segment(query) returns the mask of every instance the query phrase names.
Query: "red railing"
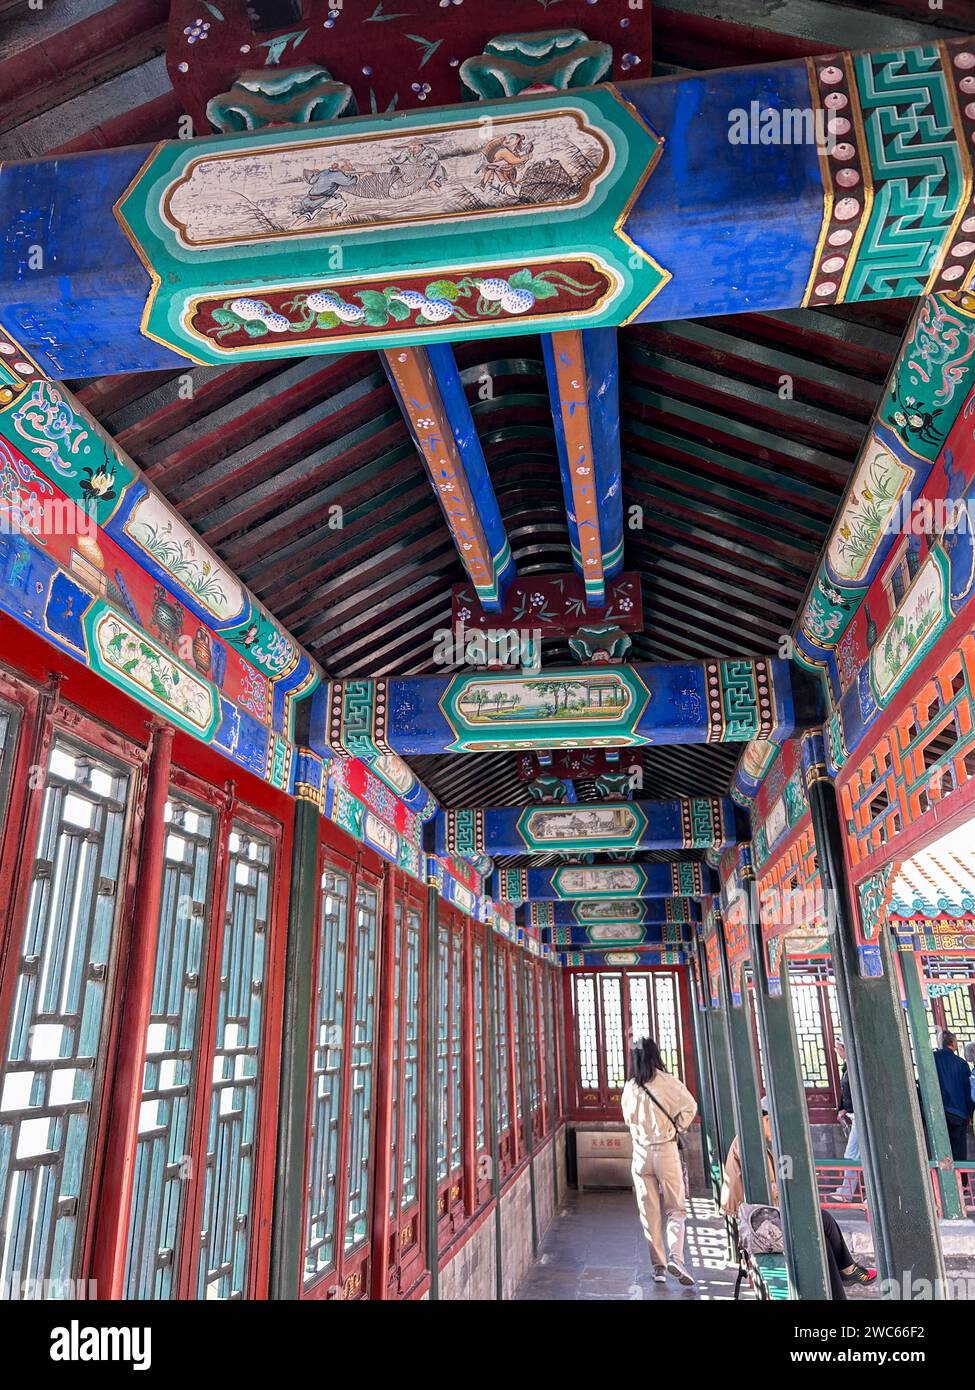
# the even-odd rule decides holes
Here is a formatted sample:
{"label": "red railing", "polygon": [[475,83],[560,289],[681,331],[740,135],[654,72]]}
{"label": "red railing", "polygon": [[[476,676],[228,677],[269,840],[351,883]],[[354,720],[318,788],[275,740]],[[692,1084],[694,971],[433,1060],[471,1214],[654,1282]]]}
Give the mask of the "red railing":
{"label": "red railing", "polygon": [[[868,1211],[862,1164],[833,1158],[815,1160],[817,1187],[821,1206],[828,1209]],[[975,1217],[975,1162],[956,1162],[953,1166],[964,1216]],[[934,1200],[939,1220],[943,1215],[941,1192],[937,1177],[937,1165],[929,1164]]]}

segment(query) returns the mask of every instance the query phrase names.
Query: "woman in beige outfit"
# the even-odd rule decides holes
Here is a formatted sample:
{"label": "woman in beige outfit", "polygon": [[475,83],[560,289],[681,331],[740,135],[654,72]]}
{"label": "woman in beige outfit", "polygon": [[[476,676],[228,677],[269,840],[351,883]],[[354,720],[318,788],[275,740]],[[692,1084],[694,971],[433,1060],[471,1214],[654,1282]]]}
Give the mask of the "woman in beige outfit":
{"label": "woman in beige outfit", "polygon": [[[684,1085],[664,1069],[657,1044],[652,1038],[635,1039],[630,1049],[629,1074],[621,1098],[623,1115],[632,1135],[632,1174],[642,1225],[650,1246],[654,1281],[664,1283],[668,1271],[687,1287],[695,1283],[684,1264],[686,1198],[683,1168],[677,1138],[692,1122],[697,1112],[696,1101]],[[666,1245],[661,1227],[666,1219]]]}

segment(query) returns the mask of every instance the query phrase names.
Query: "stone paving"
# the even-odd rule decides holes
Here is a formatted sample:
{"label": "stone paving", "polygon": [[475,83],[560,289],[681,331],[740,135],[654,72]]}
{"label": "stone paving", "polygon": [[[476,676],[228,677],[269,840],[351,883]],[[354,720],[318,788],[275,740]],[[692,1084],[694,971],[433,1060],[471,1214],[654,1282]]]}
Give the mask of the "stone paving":
{"label": "stone paving", "polygon": [[[685,1261],[699,1283],[695,1288],[685,1289],[669,1276],[666,1285],[655,1285],[633,1193],[622,1191],[588,1191],[581,1195],[571,1189],[566,1203],[555,1218],[540,1247],[538,1260],[527,1272],[514,1297],[519,1300],[628,1300],[697,1301],[730,1300],[733,1295],[737,1269],[729,1265],[724,1222],[709,1197],[690,1198]],[[740,1297],[747,1301],[753,1297],[746,1283]]]}

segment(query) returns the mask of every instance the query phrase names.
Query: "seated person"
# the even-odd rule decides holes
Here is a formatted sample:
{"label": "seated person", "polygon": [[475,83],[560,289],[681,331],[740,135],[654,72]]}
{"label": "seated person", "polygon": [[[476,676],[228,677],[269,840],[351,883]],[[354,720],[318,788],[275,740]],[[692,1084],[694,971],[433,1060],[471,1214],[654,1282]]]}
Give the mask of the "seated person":
{"label": "seated person", "polygon": [[[853,1260],[840,1227],[830,1212],[821,1210],[826,1256],[832,1300],[846,1300],[845,1285],[871,1284],[877,1277],[877,1269],[863,1267]],[[739,1139],[737,1134],[732,1141],[724,1166],[720,1203],[722,1213],[730,1217],[736,1216],[739,1206],[745,1199]],[[778,1206],[778,1193],[774,1158],[771,1146],[771,1131],[767,1096],[761,1099],[763,1127],[769,1171],[769,1182],[772,1204]]]}

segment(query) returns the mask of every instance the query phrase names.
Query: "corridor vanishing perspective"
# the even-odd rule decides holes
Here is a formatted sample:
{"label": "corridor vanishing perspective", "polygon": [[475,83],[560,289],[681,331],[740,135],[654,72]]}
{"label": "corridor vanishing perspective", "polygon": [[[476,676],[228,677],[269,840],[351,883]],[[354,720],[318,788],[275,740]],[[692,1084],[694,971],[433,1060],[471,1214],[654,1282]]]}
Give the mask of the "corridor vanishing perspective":
{"label": "corridor vanishing perspective", "polygon": [[[762,1316],[735,1303],[788,1303],[790,1336],[828,1302],[939,1304],[975,1299],[975,13],[968,0],[558,0],[335,0],[13,0],[0,4],[0,1299],[14,1317],[48,1314],[71,1360],[138,1359],[77,1350],[103,1324],[180,1332],[205,1304],[311,1304],[628,1301],[653,1335]],[[155,1342],[159,1366],[189,1344],[179,1335]]]}

